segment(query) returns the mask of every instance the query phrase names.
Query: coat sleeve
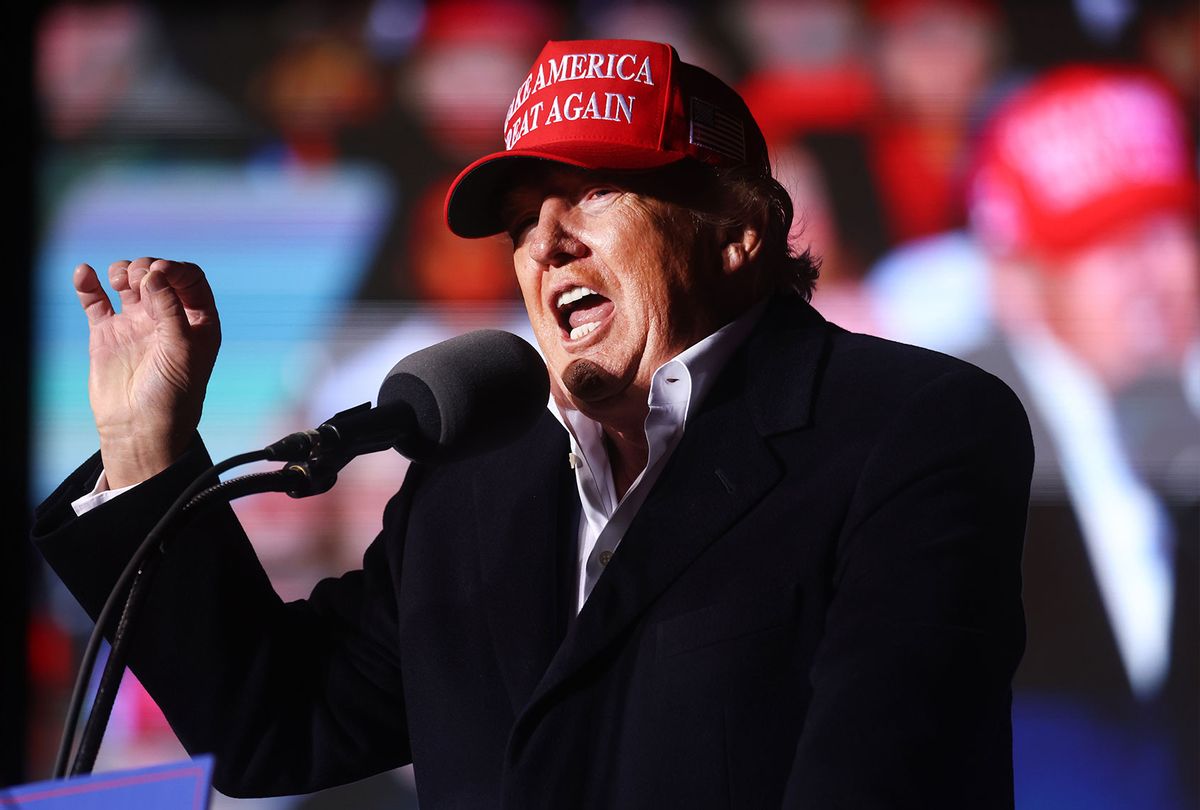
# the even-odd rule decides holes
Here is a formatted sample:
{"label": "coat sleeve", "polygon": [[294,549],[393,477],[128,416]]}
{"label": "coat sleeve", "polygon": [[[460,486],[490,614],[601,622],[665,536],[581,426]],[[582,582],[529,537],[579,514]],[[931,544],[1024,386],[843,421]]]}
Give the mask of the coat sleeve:
{"label": "coat sleeve", "polygon": [[[170,541],[131,639],[130,666],[154,698],[189,752],[216,754],[214,785],[229,796],[264,796],[307,792],[361,778],[410,761],[396,632],[396,603],[392,586],[398,570],[409,488],[405,488],[387,507],[384,530],[366,552],[363,569],[319,583],[308,600],[284,604],[275,593],[232,511],[225,506],[203,515]],[[211,463],[198,438],[186,456],[166,471],[77,518],[69,502],[90,489],[100,472],[98,455],[81,466],[35,513],[34,539],[44,556],[94,620],[131,553],[181,491]]]}
{"label": "coat sleeve", "polygon": [[1011,740],[1011,679],[1024,649],[1024,620],[1020,595],[1020,565],[1033,455],[1027,416],[1013,393],[996,378],[964,365],[933,379],[907,397],[875,445],[862,471],[837,548],[833,592],[823,636],[810,674],[813,696],[785,791],[785,808],[1011,808],[1013,803]]}

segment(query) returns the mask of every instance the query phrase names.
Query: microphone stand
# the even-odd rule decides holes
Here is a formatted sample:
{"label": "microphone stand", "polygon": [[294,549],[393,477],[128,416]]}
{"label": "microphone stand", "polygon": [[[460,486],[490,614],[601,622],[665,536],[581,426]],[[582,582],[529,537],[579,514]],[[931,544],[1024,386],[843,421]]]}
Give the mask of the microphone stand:
{"label": "microphone stand", "polygon": [[[91,772],[124,666],[135,617],[146,596],[149,579],[164,551],[162,539],[184,512],[205,505],[219,490],[227,500],[260,491],[286,491],[295,498],[321,493],[333,486],[338,472],[355,455],[394,448],[410,458],[434,458],[447,442],[479,441],[483,435],[512,437],[532,424],[549,394],[549,379],[535,350],[515,335],[483,329],[418,352],[396,365],[383,383],[376,409],[365,403],[341,412],[315,429],[292,434],[262,450],[235,456],[207,470],[179,496],[143,541],[120,574],[99,614],[87,645],[71,697],[53,775],[57,779],[65,776],[80,712],[100,644],[122,598],[125,604],[115,628],[112,648],[71,774]],[[238,478],[200,492],[222,472],[240,464],[263,460],[292,462],[276,473]],[[500,410],[497,421],[465,417],[472,407],[478,412],[493,399],[513,394],[511,406]],[[462,399],[463,403],[444,412],[444,406]],[[457,371],[442,373],[443,365]]]}
{"label": "microphone stand", "polygon": [[243,476],[210,486],[196,494],[191,494],[204,482],[210,480],[223,468],[262,459],[264,451],[232,458],[199,477],[155,526],[127,566],[97,620],[76,684],[78,695],[73,697],[55,770],[55,778],[63,777],[71,738],[77,720],[87,673],[91,673],[102,632],[131,571],[132,581],[112,639],[110,651],[70,772],[72,776],[89,774],[93,769],[103,735],[109,720],[127,661],[129,642],[138,612],[145,601],[153,573],[165,551],[166,540],[152,542],[174,525],[176,516],[193,519],[204,510],[252,494],[275,491],[297,498],[323,493],[336,483],[338,473],[355,455],[349,452],[321,452],[319,447],[312,451],[308,460],[290,463],[280,470]]}

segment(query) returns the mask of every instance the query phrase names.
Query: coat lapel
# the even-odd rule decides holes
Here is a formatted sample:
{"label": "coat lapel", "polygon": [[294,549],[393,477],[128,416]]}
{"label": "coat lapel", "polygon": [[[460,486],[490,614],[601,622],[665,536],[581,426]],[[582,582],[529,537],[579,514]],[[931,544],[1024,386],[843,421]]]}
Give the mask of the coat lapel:
{"label": "coat lapel", "polygon": [[539,715],[533,708],[615,640],[715,540],[725,533],[779,481],[783,471],[767,440],[770,435],[803,427],[809,419],[816,375],[826,338],[826,324],[815,311],[799,300],[776,299],[745,346],[734,355],[698,413],[690,419],[684,435],[657,484],[644,503],[540,682],[514,732]]}
{"label": "coat lapel", "polygon": [[568,443],[566,433],[548,412],[530,436],[505,454],[512,460],[506,464],[479,465],[486,472],[474,478],[474,503],[478,526],[480,561],[487,619],[496,651],[496,657],[516,715],[526,703],[563,638],[569,609],[564,571],[569,565],[577,530],[568,526],[577,510],[572,473],[567,463]]}

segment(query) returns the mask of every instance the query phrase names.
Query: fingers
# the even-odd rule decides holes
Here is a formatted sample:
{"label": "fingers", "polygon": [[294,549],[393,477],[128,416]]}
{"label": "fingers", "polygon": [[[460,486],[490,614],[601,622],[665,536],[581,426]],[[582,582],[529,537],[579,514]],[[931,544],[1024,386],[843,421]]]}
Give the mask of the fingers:
{"label": "fingers", "polygon": [[126,260],[112,263],[108,269],[108,276],[110,284],[120,298],[122,310],[138,302],[138,291],[131,288],[129,270],[130,262]]}
{"label": "fingers", "polygon": [[150,269],[155,272],[161,271],[183,307],[190,322],[194,324],[203,321],[217,321],[217,312],[212,291],[200,267],[190,262],[179,262],[159,259],[150,264]]}
{"label": "fingers", "polygon": [[123,309],[131,305],[136,304],[141,300],[141,285],[151,265],[158,260],[154,257],[141,257],[132,261],[122,261],[114,262],[109,268],[109,279],[111,284],[120,297]]}
{"label": "fingers", "polygon": [[94,325],[113,315],[114,311],[110,301],[100,282],[94,269],[89,264],[80,264],[75,269],[73,276],[73,284],[90,325]]}
{"label": "fingers", "polygon": [[[125,276],[127,280],[128,296],[128,302],[138,302],[141,298],[141,286],[150,266],[159,259],[155,257],[141,257],[130,262],[118,262],[114,266],[125,264]],[[122,303],[124,307],[127,303],[126,294],[122,293]],[[116,288],[117,279],[112,279],[110,274],[110,278]]]}
{"label": "fingers", "polygon": [[[218,316],[212,291],[200,267],[191,262],[180,262],[149,257],[143,257],[130,261],[118,261],[109,266],[108,274],[111,285],[121,300],[122,310],[141,303],[154,320],[167,324],[177,323],[180,329],[189,325],[218,325]],[[76,288],[91,323],[111,315],[113,308],[93,269],[87,265],[81,265],[76,271]]]}
{"label": "fingers", "polygon": [[109,279],[115,291],[119,294],[123,308],[138,303],[141,297],[141,284],[151,264],[156,261],[156,257],[142,257],[131,261],[122,261],[114,262],[109,268]]}
{"label": "fingers", "polygon": [[189,323],[181,302],[163,270],[157,267],[153,271],[146,272],[140,280],[141,299],[151,317],[160,327],[178,333],[182,332]]}

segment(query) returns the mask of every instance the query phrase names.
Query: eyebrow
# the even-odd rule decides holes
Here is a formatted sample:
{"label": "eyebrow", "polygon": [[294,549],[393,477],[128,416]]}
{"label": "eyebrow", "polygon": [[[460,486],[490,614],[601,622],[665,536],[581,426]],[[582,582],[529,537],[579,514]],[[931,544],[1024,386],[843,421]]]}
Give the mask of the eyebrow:
{"label": "eyebrow", "polygon": [[524,214],[526,209],[552,193],[569,193],[568,184],[580,188],[595,184],[610,185],[622,191],[640,194],[647,193],[636,181],[638,173],[603,170],[591,170],[567,166],[533,166],[527,178],[515,183],[502,193],[498,210],[501,221],[507,230],[512,224],[512,220]]}
{"label": "eyebrow", "polygon": [[502,193],[500,202],[499,213],[502,221],[507,227],[513,217],[518,216],[532,203],[555,191],[562,184],[558,180],[566,174],[560,167],[551,167],[533,166],[530,171],[528,177],[515,183]]}
{"label": "eyebrow", "polygon": [[530,186],[523,184],[507,190],[502,194],[498,211],[500,220],[506,231],[510,228],[516,218],[523,215],[526,208],[529,208],[536,195]]}

